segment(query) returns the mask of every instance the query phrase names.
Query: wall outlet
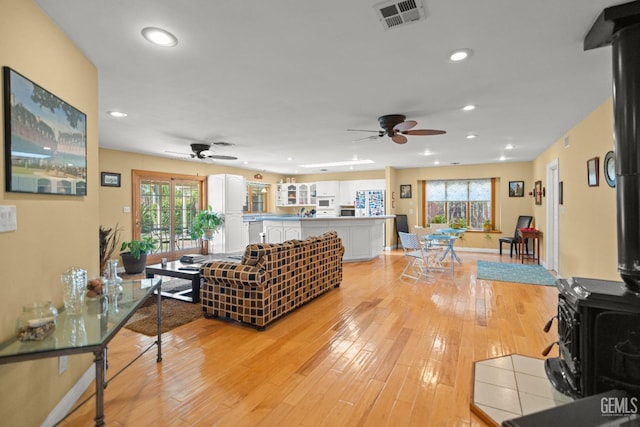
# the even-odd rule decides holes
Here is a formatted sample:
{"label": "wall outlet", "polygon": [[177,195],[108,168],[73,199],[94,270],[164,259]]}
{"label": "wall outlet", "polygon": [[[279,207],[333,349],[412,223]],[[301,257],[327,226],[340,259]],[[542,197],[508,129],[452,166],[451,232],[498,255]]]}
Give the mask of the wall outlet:
{"label": "wall outlet", "polygon": [[67,370],[68,362],[68,356],[60,356],[59,359],[59,375],[61,375]]}

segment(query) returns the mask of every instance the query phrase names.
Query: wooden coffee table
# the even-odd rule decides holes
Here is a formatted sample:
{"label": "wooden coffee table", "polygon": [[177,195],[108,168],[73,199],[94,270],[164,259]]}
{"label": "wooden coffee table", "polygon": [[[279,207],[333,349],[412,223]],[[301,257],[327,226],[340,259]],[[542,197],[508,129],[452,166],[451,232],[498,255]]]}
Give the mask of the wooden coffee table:
{"label": "wooden coffee table", "polygon": [[[201,284],[200,267],[202,263],[187,264],[177,260],[168,262],[164,268],[160,263],[146,266],[145,273],[147,278],[152,278],[156,276],[161,276],[191,280],[191,289],[186,290],[173,293],[172,292],[162,291],[160,295],[188,302],[196,303],[200,303],[200,288]],[[212,254],[206,256],[205,262],[215,260],[227,262],[240,262],[237,254]]]}

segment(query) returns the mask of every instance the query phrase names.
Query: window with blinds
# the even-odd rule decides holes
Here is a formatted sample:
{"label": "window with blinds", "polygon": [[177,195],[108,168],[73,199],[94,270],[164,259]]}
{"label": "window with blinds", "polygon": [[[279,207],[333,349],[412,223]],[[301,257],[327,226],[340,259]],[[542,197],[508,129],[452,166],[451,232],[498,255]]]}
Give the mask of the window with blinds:
{"label": "window with blinds", "polygon": [[426,182],[425,215],[427,223],[437,222],[434,218],[442,217],[448,224],[459,223],[464,227],[471,229],[482,229],[486,219],[492,222],[494,206],[493,195],[494,179],[474,179],[472,180],[442,180]]}

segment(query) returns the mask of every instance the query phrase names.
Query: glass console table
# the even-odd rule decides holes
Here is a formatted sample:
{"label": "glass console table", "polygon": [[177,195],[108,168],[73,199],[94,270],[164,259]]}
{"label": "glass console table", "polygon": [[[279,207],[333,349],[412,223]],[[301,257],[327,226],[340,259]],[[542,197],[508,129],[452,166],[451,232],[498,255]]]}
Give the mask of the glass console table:
{"label": "glass console table", "polygon": [[[60,311],[56,328],[53,334],[41,341],[31,341],[21,342],[15,337],[0,344],[0,364],[4,364],[46,358],[85,353],[93,353],[95,366],[96,402],[95,426],[104,426],[104,409],[103,405],[104,391],[108,382],[106,377],[107,357],[107,345],[149,296],[157,290],[157,303],[158,331],[157,340],[141,352],[136,358],[122,369],[125,369],[154,346],[157,346],[157,362],[162,361],[161,338],[161,278],[122,281],[123,292],[118,304],[118,311],[109,306],[108,310],[100,313],[99,301],[86,300],[83,314],[68,315],[64,310]],[[111,377],[113,380],[122,370]]]}

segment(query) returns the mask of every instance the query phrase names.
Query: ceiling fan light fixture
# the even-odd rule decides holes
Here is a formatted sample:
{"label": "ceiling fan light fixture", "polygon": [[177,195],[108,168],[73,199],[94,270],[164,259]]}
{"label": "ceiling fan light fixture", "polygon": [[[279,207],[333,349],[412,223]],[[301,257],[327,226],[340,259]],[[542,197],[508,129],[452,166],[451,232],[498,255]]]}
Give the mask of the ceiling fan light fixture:
{"label": "ceiling fan light fixture", "polygon": [[458,49],[450,53],[449,57],[450,61],[455,62],[459,62],[469,58],[472,54],[474,52],[470,49],[465,48],[463,49]]}
{"label": "ceiling fan light fixture", "polygon": [[153,27],[146,27],[141,30],[142,35],[146,40],[155,45],[165,47],[175,47],[178,43],[178,39],[174,35],[167,31],[159,28]]}

